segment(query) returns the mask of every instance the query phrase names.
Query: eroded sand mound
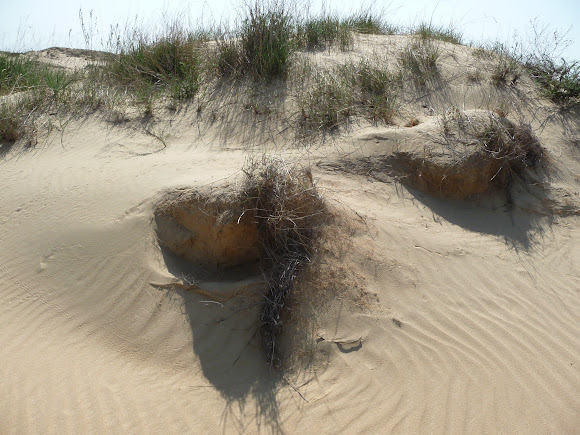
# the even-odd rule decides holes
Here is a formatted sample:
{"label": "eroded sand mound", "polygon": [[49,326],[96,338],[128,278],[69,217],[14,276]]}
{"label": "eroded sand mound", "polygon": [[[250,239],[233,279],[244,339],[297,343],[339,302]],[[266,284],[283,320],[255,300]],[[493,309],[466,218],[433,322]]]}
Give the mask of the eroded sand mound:
{"label": "eroded sand mound", "polygon": [[[383,135],[370,135],[359,140],[370,144],[357,153],[337,163],[321,163],[326,166],[385,179],[394,176],[404,183],[423,192],[444,198],[461,199],[474,198],[484,193],[504,192],[508,194],[514,182],[527,180],[529,172],[541,168],[544,151],[528,125],[518,125],[491,112],[476,110],[461,112],[457,110],[421,125],[399,131],[387,132]],[[385,148],[384,141],[389,141],[393,144]]]}
{"label": "eroded sand mound", "polygon": [[517,126],[506,118],[502,118],[490,112],[470,111],[463,113],[458,111],[443,118],[443,135],[426,140],[422,150],[418,149],[395,152],[393,156],[393,168],[405,183],[424,192],[448,198],[463,199],[487,192],[500,191],[509,191],[514,180],[522,180],[526,175],[525,170],[538,168],[541,163],[543,152],[538,140],[534,136],[529,126]]}
{"label": "eroded sand mound", "polygon": [[228,269],[237,266],[254,264],[260,259],[261,243],[254,214],[247,214],[233,193],[220,195],[202,194],[192,190],[184,189],[168,193],[155,209],[156,232],[160,245],[169,249],[172,253],[185,258],[194,263],[214,271]]}

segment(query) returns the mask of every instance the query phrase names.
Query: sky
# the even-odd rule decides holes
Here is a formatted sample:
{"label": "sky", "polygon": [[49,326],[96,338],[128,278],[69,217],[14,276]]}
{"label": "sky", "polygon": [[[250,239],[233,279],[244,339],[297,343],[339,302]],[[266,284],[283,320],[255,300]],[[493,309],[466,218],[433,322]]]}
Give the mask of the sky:
{"label": "sky", "polygon": [[[0,14],[2,25],[0,29],[0,50],[18,52],[42,49],[54,46],[103,49],[102,41],[106,41],[111,25],[131,26],[135,23],[151,28],[162,23],[163,16],[176,17],[189,17],[193,23],[202,18],[206,22],[213,20],[219,21],[234,17],[239,13],[243,0],[54,0],[0,0]],[[555,30],[572,42],[561,55],[570,60],[580,60],[580,0],[442,0],[436,1],[402,0],[365,2],[354,0],[334,0],[326,3],[333,10],[345,12],[358,10],[371,4],[378,10],[385,10],[389,21],[395,24],[406,26],[426,21],[438,25],[451,25],[463,34],[465,42],[488,42],[498,41],[511,45],[517,40],[533,41],[532,20],[538,20],[537,29],[548,26],[544,39],[550,40]],[[87,29],[92,27],[90,41],[85,41],[78,12],[82,10],[83,20]],[[318,10],[322,2],[311,0],[312,11]]]}

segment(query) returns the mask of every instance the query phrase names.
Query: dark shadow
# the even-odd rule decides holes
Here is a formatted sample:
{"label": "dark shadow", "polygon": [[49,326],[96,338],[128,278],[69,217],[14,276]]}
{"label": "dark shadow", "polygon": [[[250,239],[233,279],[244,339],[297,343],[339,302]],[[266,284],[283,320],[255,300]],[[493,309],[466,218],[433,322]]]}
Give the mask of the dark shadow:
{"label": "dark shadow", "polygon": [[10,153],[9,152],[12,148],[14,144],[14,142],[0,142],[0,158],[3,158],[6,154]]}
{"label": "dark shadow", "polygon": [[[283,380],[282,375],[271,371],[266,363],[257,330],[257,321],[261,303],[260,290],[253,294],[240,294],[222,303],[195,292],[176,287],[175,291],[183,300],[184,312],[188,317],[193,337],[193,349],[199,360],[203,374],[209,383],[219,392],[226,402],[222,417],[224,428],[226,423],[233,424],[240,432],[244,432],[251,423],[261,426],[267,426],[268,430],[277,433],[282,432],[279,416],[277,393]],[[229,289],[234,290],[262,278],[257,264],[246,265],[226,271],[209,271],[174,254],[162,247],[163,258],[168,270],[178,281],[198,284],[200,288],[218,294]],[[207,387],[201,384],[199,388]]]}
{"label": "dark shadow", "polygon": [[517,205],[510,204],[505,196],[499,194],[493,194],[473,200],[455,200],[438,198],[411,188],[407,186],[407,190],[415,200],[431,210],[434,222],[441,223],[442,219],[459,226],[469,231],[492,235],[503,238],[507,245],[517,250],[528,250],[539,242],[543,235],[546,227],[552,225],[553,217],[520,209]]}

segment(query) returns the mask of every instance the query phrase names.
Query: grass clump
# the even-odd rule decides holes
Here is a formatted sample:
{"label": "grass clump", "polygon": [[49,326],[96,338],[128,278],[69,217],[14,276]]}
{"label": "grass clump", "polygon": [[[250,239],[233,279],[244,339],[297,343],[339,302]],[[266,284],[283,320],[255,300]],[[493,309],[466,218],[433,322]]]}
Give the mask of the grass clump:
{"label": "grass clump", "polygon": [[419,36],[423,41],[433,39],[451,43],[454,44],[462,44],[462,35],[456,30],[452,27],[445,27],[443,26],[437,27],[429,23],[422,22],[416,29],[414,29],[413,33]]}
{"label": "grass clump", "polygon": [[200,49],[201,42],[193,35],[178,29],[173,29],[167,34],[158,36],[151,39],[143,35],[138,35],[135,42],[129,41],[117,57],[109,65],[113,78],[123,87],[131,91],[136,92],[158,89],[168,90],[173,98],[177,100],[184,100],[191,99],[198,90],[202,71]]}
{"label": "grass clump", "polygon": [[303,129],[307,131],[314,131],[334,129],[351,116],[354,112],[353,107],[354,102],[352,93],[347,87],[345,82],[335,75],[327,72],[322,72],[316,74],[312,85],[302,94],[298,98],[298,105],[300,110],[301,118],[300,122]]}
{"label": "grass clump", "polygon": [[259,79],[269,81],[275,78],[286,78],[290,64],[290,59],[295,46],[293,41],[294,31],[291,20],[291,15],[284,3],[274,0],[270,2],[264,3],[257,1],[255,3],[246,5],[245,14],[242,18],[240,27],[237,31],[217,38],[217,48],[216,63],[218,72],[225,77],[231,77],[249,75]]}
{"label": "grass clump", "polygon": [[438,76],[439,72],[437,62],[440,55],[440,49],[430,40],[422,40],[421,42],[409,44],[399,56],[398,60],[399,64],[417,86],[426,86],[429,81]]}
{"label": "grass clump", "polygon": [[0,95],[8,94],[37,85],[39,81],[39,67],[32,61],[17,55],[0,55]]}
{"label": "grass clump", "polygon": [[261,261],[267,288],[262,307],[259,316],[259,328],[268,363],[273,368],[279,368],[281,364],[281,356],[279,348],[279,340],[283,327],[288,298],[300,273],[310,262],[316,250],[316,241],[319,229],[326,223],[329,215],[324,201],[314,186],[310,170],[290,164],[278,159],[264,158],[260,160],[250,160],[244,169],[245,182],[241,195],[242,202],[246,211],[252,213],[257,223],[262,245]]}
{"label": "grass clump", "polygon": [[11,104],[3,104],[0,108],[0,142],[15,142],[25,135],[25,129],[24,120],[16,107]]}
{"label": "grass clump", "polygon": [[397,29],[396,26],[390,25],[383,19],[383,15],[367,9],[368,10],[362,10],[345,19],[345,24],[357,33],[366,34],[386,34],[390,35],[396,33]]}
{"label": "grass clump", "polygon": [[285,77],[288,70],[290,56],[292,52],[292,34],[291,17],[284,3],[275,1],[265,5],[257,1],[247,8],[247,15],[244,20],[241,29],[240,41],[247,68],[256,75],[263,78]]}
{"label": "grass clump", "polygon": [[520,64],[516,57],[510,53],[508,49],[503,44],[498,44],[493,50],[496,55],[495,64],[492,71],[491,78],[493,84],[497,86],[503,86],[507,84],[514,86],[516,85],[521,76],[521,69]]}
{"label": "grass clump", "polygon": [[322,50],[337,44],[341,50],[345,50],[352,45],[353,39],[351,32],[351,27],[336,17],[328,15],[322,15],[320,16],[308,19],[297,25],[295,40],[298,48],[304,48],[308,50]]}
{"label": "grass clump", "polygon": [[13,143],[24,137],[28,138],[29,144],[34,143],[37,124],[40,118],[51,127],[52,118],[45,116],[48,112],[52,115],[72,113],[76,107],[76,94],[73,90],[73,85],[82,75],[35,62],[21,55],[0,55],[0,95],[6,95],[0,109],[0,141]]}
{"label": "grass clump", "polygon": [[401,76],[392,72],[379,62],[364,59],[356,63],[349,63],[316,74],[313,83],[298,98],[298,104],[301,115],[301,126],[307,131],[313,132],[334,129],[351,117],[357,115],[372,121],[390,122],[396,111],[397,97],[400,86]]}
{"label": "grass clump", "polygon": [[491,116],[486,126],[476,133],[483,149],[491,158],[499,162],[499,170],[496,174],[497,184],[504,186],[509,190],[516,179],[523,179],[525,170],[530,167],[537,167],[543,159],[543,150],[528,124],[516,125],[504,118]]}
{"label": "grass clump", "polygon": [[392,118],[396,111],[396,107],[397,95],[401,79],[400,74],[395,74],[379,63],[367,59],[363,59],[357,64],[348,64],[343,67],[344,74],[346,75],[348,88],[354,93],[354,99],[356,106],[361,114],[372,121],[382,121],[387,123],[391,122]]}

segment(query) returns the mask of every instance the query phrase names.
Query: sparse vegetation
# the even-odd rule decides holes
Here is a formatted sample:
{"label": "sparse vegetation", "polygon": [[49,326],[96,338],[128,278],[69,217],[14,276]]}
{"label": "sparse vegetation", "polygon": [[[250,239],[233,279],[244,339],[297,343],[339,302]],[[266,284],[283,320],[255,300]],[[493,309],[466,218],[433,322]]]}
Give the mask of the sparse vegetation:
{"label": "sparse vegetation", "polygon": [[483,47],[475,47],[472,51],[472,56],[473,56],[480,59],[492,59],[494,55],[493,51],[487,49]]}
{"label": "sparse vegetation", "polygon": [[37,85],[39,81],[39,66],[35,64],[31,60],[23,58],[19,56],[0,55],[0,95],[8,94]]}
{"label": "sparse vegetation", "polygon": [[373,121],[390,122],[396,110],[397,96],[401,81],[401,76],[392,72],[379,61],[374,62],[367,59],[363,59],[357,63],[348,63],[329,71],[320,72],[315,76],[314,83],[299,96],[298,103],[301,113],[301,120],[303,128],[308,131],[315,131],[334,128],[351,116],[358,115]]}
{"label": "sparse vegetation", "polygon": [[567,32],[563,33],[557,30],[552,30],[549,25],[541,25],[537,19],[530,24],[533,34],[528,52],[521,56],[522,62],[539,85],[542,93],[549,99],[563,108],[574,106],[580,102],[580,61],[567,61],[561,57],[562,51],[572,43],[567,37]]}
{"label": "sparse vegetation", "polygon": [[432,40],[423,40],[420,42],[412,43],[406,47],[400,55],[398,60],[400,65],[407,74],[417,86],[425,86],[434,78],[438,76],[439,72],[437,62],[440,55],[440,50]]}
{"label": "sparse vegetation", "polygon": [[540,85],[545,96],[555,103],[564,106],[568,106],[576,104],[580,101],[580,62],[574,62],[568,63],[563,59],[559,64],[551,59],[542,59],[544,60],[528,61],[526,65],[532,76]]}
{"label": "sparse vegetation", "polygon": [[467,78],[469,82],[475,83],[479,83],[482,79],[483,75],[479,69],[475,69],[470,71],[467,73]]}
{"label": "sparse vegetation", "polygon": [[441,26],[435,26],[431,23],[427,23],[423,22],[416,27],[413,31],[413,33],[419,36],[423,41],[433,39],[451,43],[456,44],[462,44],[462,37],[460,33],[451,26],[447,27]]}
{"label": "sparse vegetation", "polygon": [[347,18],[345,21],[345,25],[356,32],[363,34],[383,34],[388,35],[396,33],[398,29],[397,27],[387,22],[384,18],[384,14],[376,12],[370,9],[363,9]]}
{"label": "sparse vegetation", "polygon": [[330,15],[326,16],[320,16],[308,19],[297,25],[295,40],[299,48],[304,48],[308,50],[321,50],[336,45],[342,50],[346,50],[351,46],[353,41],[352,32],[352,27],[341,21],[339,17]]}
{"label": "sparse vegetation", "polygon": [[0,142],[14,142],[21,138],[24,134],[24,122],[17,109],[9,104],[3,104],[0,108]]}
{"label": "sparse vegetation", "polygon": [[505,46],[500,44],[495,48],[496,58],[491,77],[492,83],[498,86],[502,86],[508,84],[515,86],[520,78],[521,76],[521,66],[517,59],[509,52]]}
{"label": "sparse vegetation", "polygon": [[[438,60],[444,47],[439,41],[461,43],[461,35],[453,28],[423,23],[411,30],[414,40],[397,55],[399,71],[376,57],[363,57],[333,66],[313,67],[300,69],[299,65],[310,58],[302,52],[331,49],[348,50],[353,44],[355,32],[369,34],[391,34],[397,29],[387,23],[383,14],[368,9],[346,16],[325,11],[312,15],[295,10],[296,5],[280,0],[256,1],[246,3],[233,29],[203,28],[191,29],[178,20],[155,32],[140,29],[112,30],[109,39],[111,54],[91,55],[92,64],[82,71],[72,72],[42,64],[26,56],[0,55],[0,95],[21,93],[2,108],[3,140],[12,141],[22,136],[25,130],[33,131],[40,114],[49,112],[76,116],[88,111],[103,110],[106,120],[119,124],[137,116],[154,119],[163,110],[177,111],[179,107],[193,102],[200,116],[224,83],[233,86],[230,93],[244,109],[275,119],[283,105],[292,111],[284,119],[297,123],[301,132],[314,133],[336,128],[353,117],[374,122],[390,123],[397,110],[397,102],[404,79],[423,89],[435,83],[439,73]],[[523,64],[541,86],[542,92],[555,103],[566,106],[580,100],[580,65],[576,62],[558,62],[544,51],[525,56],[500,44],[488,48],[474,48],[473,56],[495,62],[489,75],[496,86],[516,85],[524,71]],[[254,98],[252,86],[265,84],[285,89],[277,93],[275,104],[263,104]],[[92,15],[87,25],[80,13],[87,49],[93,45]],[[468,72],[467,81],[475,83],[482,81],[482,70],[476,67]],[[217,119],[219,108],[213,107],[209,119]],[[17,128],[25,120],[27,128]]]}

